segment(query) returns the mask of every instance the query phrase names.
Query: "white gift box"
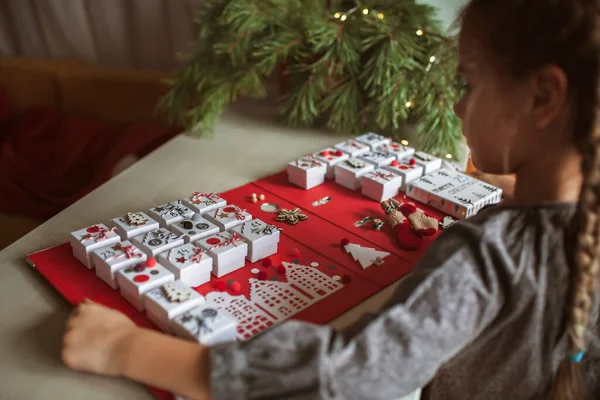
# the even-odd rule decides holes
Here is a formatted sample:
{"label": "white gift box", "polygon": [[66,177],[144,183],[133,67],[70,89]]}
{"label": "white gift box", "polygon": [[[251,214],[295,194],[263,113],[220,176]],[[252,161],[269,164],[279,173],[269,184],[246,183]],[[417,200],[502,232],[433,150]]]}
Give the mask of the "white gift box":
{"label": "white gift box", "polygon": [[73,252],[74,257],[84,264],[87,268],[92,269],[94,264],[90,261],[90,256],[93,251],[102,248],[107,247],[120,242],[121,240],[120,236],[115,232],[116,228],[109,228],[103,224],[96,224],[91,226],[72,232],[70,236],[70,242]]}
{"label": "white gift box", "polygon": [[195,212],[202,214],[216,209],[220,207],[224,207],[227,203],[225,200],[220,197],[218,193],[212,193],[194,192],[189,196],[182,201],[191,209]]}
{"label": "white gift box", "polygon": [[169,229],[175,233],[183,236],[185,243],[189,243],[194,242],[204,237],[210,236],[221,231],[221,229],[217,225],[203,217],[199,213],[195,213],[193,217],[184,219],[169,226]]}
{"label": "white gift box", "polygon": [[252,263],[277,253],[278,243],[280,239],[280,228],[270,225],[259,219],[254,219],[254,220],[246,222],[232,229],[232,231],[237,233],[247,241],[249,248],[247,259]]}
{"label": "white gift box", "polygon": [[158,263],[152,258],[143,263],[138,264],[134,267],[130,267],[116,271],[116,276],[121,296],[123,297],[139,311],[144,311],[143,294],[166,283],[174,281],[174,274]]}
{"label": "white gift box", "polygon": [[191,287],[197,287],[209,281],[213,265],[213,259],[205,250],[190,243],[172,249],[165,253],[159,255],[158,259],[160,263],[174,274],[176,280],[180,280],[187,285]]}
{"label": "white gift box", "polygon": [[500,202],[502,198],[502,189],[487,184],[472,177],[451,169],[441,169],[433,173],[425,176],[408,184],[406,194],[416,200],[429,205],[441,211],[458,219],[463,219],[475,215],[480,209],[489,204],[494,204]]}
{"label": "white gift box", "polygon": [[230,229],[252,219],[252,215],[245,210],[233,204],[230,204],[224,207],[214,210],[204,215],[204,217],[219,227],[222,231]]}
{"label": "white gift box", "polygon": [[385,152],[374,151],[370,151],[363,154],[358,157],[357,158],[366,162],[370,164],[374,165],[375,168],[380,168],[383,166],[388,165],[397,158],[392,154]]}
{"label": "white gift box", "polygon": [[415,149],[411,147],[405,146],[399,143],[395,142],[385,143],[375,148],[375,151],[383,152],[391,154],[398,160],[411,156],[415,153]]}
{"label": "white gift box", "polygon": [[326,163],[317,159],[317,158],[312,155],[307,155],[297,160],[290,162],[287,167],[288,181],[295,185],[308,190],[324,183],[328,168]]}
{"label": "white gift box", "polygon": [[364,175],[361,182],[362,188],[362,194],[367,197],[379,202],[386,200],[393,197],[397,196],[402,185],[403,181],[401,176],[383,169],[378,169]]}
{"label": "white gift box", "polygon": [[341,185],[349,189],[354,190],[360,188],[361,182],[361,177],[367,173],[374,170],[376,168],[371,164],[365,162],[365,161],[355,158],[350,158],[350,159],[336,165],[335,167],[336,183]]}
{"label": "white gift box", "polygon": [[418,151],[411,156],[415,161],[420,166],[424,167],[424,175],[429,174],[441,168],[442,166],[442,159],[438,158],[426,153]]}
{"label": "white gift box", "polygon": [[356,157],[371,150],[370,146],[351,139],[334,145],[334,148],[342,151],[346,153],[351,157]]}
{"label": "white gift box", "polygon": [[326,179],[335,179],[335,165],[340,162],[347,160],[350,156],[341,150],[332,148],[328,148],[314,154],[314,157],[318,160],[324,162],[327,166]]}
{"label": "white gift box", "polygon": [[373,150],[380,146],[384,144],[391,143],[391,139],[381,135],[371,132],[359,136],[355,139],[357,142],[362,143],[368,146]]}
{"label": "white gift box", "polygon": [[197,245],[208,251],[209,255],[213,258],[213,265],[212,274],[220,278],[229,273],[244,267],[245,263],[245,259],[248,253],[248,245],[241,236],[236,233],[222,232],[215,235],[200,240],[196,242]]}
{"label": "white gift box", "polygon": [[172,319],[204,303],[205,301],[204,297],[181,281],[174,281],[148,291],[144,294],[143,299],[144,305],[148,318],[154,323],[163,331],[168,333],[172,333],[171,324]]}
{"label": "white gift box", "polygon": [[423,167],[415,163],[401,161],[399,162],[394,162],[390,165],[384,166],[383,169],[399,175],[403,178],[403,186],[419,178],[423,175],[424,171]]}
{"label": "white gift box", "polygon": [[237,334],[237,321],[227,314],[217,309],[216,305],[206,301],[205,303],[174,318],[171,325],[174,333],[178,336],[187,339],[193,340],[207,346],[213,346],[222,343],[232,342],[236,340]]}
{"label": "white gift box", "polygon": [[147,255],[129,241],[124,241],[115,245],[94,251],[91,256],[96,271],[96,275],[113,289],[117,289],[118,285],[115,274],[119,270],[136,265],[147,260]]}
{"label": "white gift box", "polygon": [[178,235],[170,231],[166,228],[159,228],[132,239],[133,244],[134,244],[143,251],[150,257],[156,257],[157,255],[170,249],[184,244],[184,240],[182,235]]}
{"label": "white gift box", "polygon": [[127,240],[153,230],[160,228],[159,223],[143,212],[137,212],[133,213],[128,213],[127,215],[111,220],[110,225],[116,228],[117,233],[121,236],[122,240]]}
{"label": "white gift box", "polygon": [[165,227],[181,220],[192,217],[195,212],[182,203],[181,199],[176,201],[154,207],[148,211],[148,215],[156,220],[160,223],[161,227]]}

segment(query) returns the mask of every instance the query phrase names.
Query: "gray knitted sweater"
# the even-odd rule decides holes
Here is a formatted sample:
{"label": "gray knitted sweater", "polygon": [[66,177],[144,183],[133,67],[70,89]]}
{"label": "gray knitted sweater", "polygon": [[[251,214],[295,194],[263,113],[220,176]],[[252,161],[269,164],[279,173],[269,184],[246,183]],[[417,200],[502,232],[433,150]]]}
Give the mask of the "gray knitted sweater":
{"label": "gray knitted sweater", "polygon": [[[265,399],[338,399],[393,400],[425,386],[424,398],[437,400],[454,399],[543,399],[559,362],[566,353],[565,320],[570,271],[566,248],[573,248],[566,229],[576,208],[568,204],[550,204],[533,207],[498,207],[485,210],[475,217],[455,225],[439,237],[413,271],[402,283],[389,303],[377,315],[368,315],[345,331],[337,332],[328,327],[296,322],[283,323],[248,342],[217,346],[211,350],[211,384],[214,398],[220,400]],[[589,332],[589,347],[583,363],[589,400],[600,398],[600,336],[599,301],[596,296]]]}

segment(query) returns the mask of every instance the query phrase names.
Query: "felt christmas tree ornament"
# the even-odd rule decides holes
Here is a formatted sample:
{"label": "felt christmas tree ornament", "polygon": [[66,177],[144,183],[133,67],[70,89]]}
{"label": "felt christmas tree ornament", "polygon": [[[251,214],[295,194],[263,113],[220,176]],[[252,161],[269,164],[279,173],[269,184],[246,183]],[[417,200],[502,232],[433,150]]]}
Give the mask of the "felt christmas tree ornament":
{"label": "felt christmas tree ornament", "polygon": [[428,216],[413,203],[407,202],[401,203],[395,199],[391,199],[390,201],[394,207],[400,211],[410,222],[413,228],[422,236],[432,236],[439,230],[439,223],[437,219]]}
{"label": "felt christmas tree ornament", "polygon": [[407,250],[416,250],[420,248],[422,243],[422,239],[413,228],[409,221],[400,211],[396,209],[390,201],[384,201],[380,203],[381,207],[388,216],[388,222],[392,228],[395,234],[400,247]]}

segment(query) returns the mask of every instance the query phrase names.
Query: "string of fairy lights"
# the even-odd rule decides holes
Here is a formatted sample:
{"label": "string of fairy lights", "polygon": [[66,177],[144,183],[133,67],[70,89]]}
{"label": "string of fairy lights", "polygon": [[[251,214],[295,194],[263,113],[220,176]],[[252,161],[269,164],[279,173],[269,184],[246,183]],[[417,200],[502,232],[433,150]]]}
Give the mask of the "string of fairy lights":
{"label": "string of fairy lights", "polygon": [[[342,22],[346,21],[348,17],[358,11],[359,7],[355,7],[344,13],[337,12],[333,14],[333,18],[340,20]],[[379,19],[383,19],[386,17],[383,13],[370,10],[367,8],[362,8],[362,15],[375,15]],[[426,72],[429,72],[437,59],[433,54],[429,59],[429,63],[425,69]],[[415,33],[417,36],[421,36],[426,35],[424,31],[418,28]],[[407,101],[405,104],[405,108],[412,108],[415,104],[411,101]],[[409,146],[409,141],[405,139],[400,141],[401,144],[405,146]],[[452,159],[454,157],[449,153],[444,156],[448,159]]]}

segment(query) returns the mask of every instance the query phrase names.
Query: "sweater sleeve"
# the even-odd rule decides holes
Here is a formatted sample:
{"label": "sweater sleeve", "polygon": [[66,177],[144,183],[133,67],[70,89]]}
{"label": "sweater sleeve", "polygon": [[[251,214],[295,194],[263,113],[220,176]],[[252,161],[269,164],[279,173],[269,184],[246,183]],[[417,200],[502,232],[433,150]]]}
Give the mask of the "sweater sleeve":
{"label": "sweater sleeve", "polygon": [[338,332],[329,327],[291,321],[272,328],[253,340],[217,346],[211,349],[211,389],[216,400],[236,399],[391,399],[400,397],[426,385],[440,367],[472,340],[493,321],[503,303],[506,278],[502,276],[504,258],[473,229],[465,229],[458,224],[439,237],[414,270],[403,281],[390,301],[375,315],[367,316],[349,328]]}

